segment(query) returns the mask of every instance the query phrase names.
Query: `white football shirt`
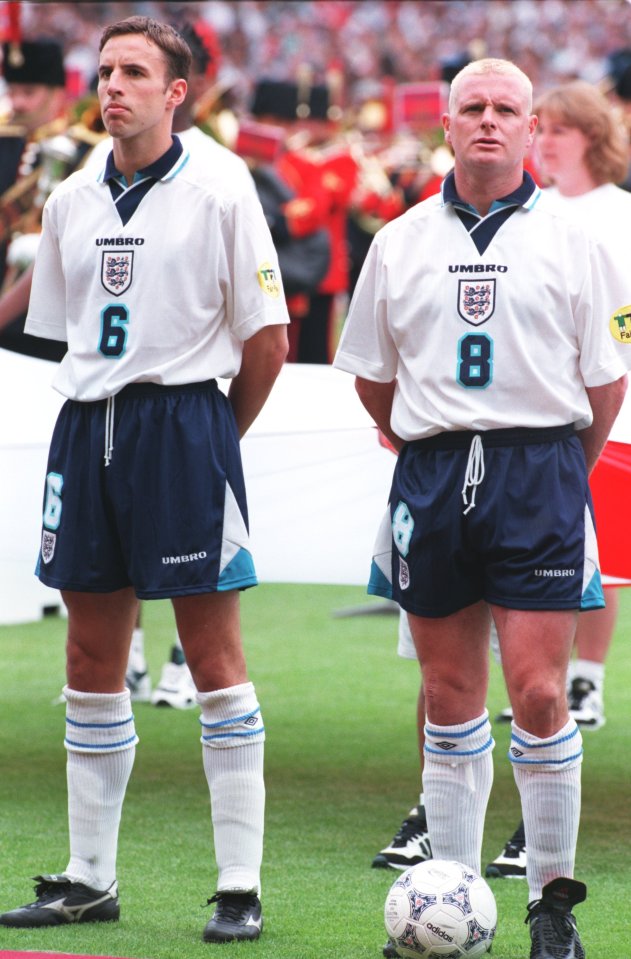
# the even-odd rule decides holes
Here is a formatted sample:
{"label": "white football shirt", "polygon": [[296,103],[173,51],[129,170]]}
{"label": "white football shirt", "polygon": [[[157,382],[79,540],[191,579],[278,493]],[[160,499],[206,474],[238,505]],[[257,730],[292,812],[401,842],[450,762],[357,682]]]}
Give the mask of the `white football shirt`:
{"label": "white football shirt", "polygon": [[520,427],[541,428],[571,423],[582,429],[591,423],[592,415],[585,387],[604,385],[621,377],[628,366],[617,353],[609,325],[610,315],[601,255],[582,228],[555,212],[536,187],[528,200],[503,222],[481,254],[452,204],[444,203],[441,195],[432,196],[382,228],[373,241],[354,294],[333,365],[368,380],[387,383],[397,378],[391,421],[394,432],[408,441],[446,431]]}
{"label": "white football shirt", "polygon": [[44,209],[42,239],[36,262],[26,329],[31,334],[68,342],[68,350],[52,382],[65,397],[92,402],[115,394],[132,381],[174,385],[235,376],[240,367],[243,343],[265,326],[289,322],[275,249],[258,199],[250,188],[219,181],[200,150],[194,155],[185,150],[143,198],[124,226],[107,182],[98,181],[93,170],[85,169],[70,176],[51,195]]}

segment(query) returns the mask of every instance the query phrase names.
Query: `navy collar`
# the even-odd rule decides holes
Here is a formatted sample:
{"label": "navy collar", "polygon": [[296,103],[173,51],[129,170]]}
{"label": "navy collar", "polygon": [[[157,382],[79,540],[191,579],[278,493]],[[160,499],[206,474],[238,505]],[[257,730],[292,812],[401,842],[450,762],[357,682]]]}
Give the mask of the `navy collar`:
{"label": "navy collar", "polygon": [[[134,181],[148,177],[158,180],[165,179],[176,165],[185,150],[177,136],[172,135],[172,143],[168,150],[154,162],[146,167],[138,170],[135,175]],[[121,172],[115,167],[113,150],[108,156],[103,177],[104,182],[113,179],[120,181],[124,178]]]}
{"label": "navy collar", "polygon": [[461,200],[456,191],[454,171],[451,171],[442,183],[441,192],[443,206],[450,203],[458,218],[469,234],[479,254],[484,253],[503,225],[520,208],[527,211],[532,209],[541,195],[541,191],[529,174],[524,172],[521,186],[507,196],[494,200],[484,218],[472,205]]}
{"label": "navy collar", "polygon": [[[524,171],[521,185],[514,191],[506,196],[496,199],[491,206],[489,213],[499,207],[514,206],[522,206],[528,209],[532,208],[541,191],[529,173]],[[444,205],[449,203],[455,206],[477,213],[474,207],[459,198],[456,188],[454,171],[452,170],[445,178],[441,187],[442,200]]]}

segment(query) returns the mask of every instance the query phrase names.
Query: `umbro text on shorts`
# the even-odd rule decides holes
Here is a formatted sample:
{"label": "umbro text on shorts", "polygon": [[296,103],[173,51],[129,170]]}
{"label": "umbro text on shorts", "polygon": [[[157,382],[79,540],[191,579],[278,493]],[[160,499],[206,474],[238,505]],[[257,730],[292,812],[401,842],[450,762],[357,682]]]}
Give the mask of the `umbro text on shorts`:
{"label": "umbro text on shorts", "polygon": [[245,588],[257,582],[249,547],[247,505],[237,429],[230,403],[214,381],[177,386],[133,383],[108,400],[85,403],[68,400],[61,409],[51,442],[44,495],[42,538],[36,573],[42,582],[56,589],[107,592],[132,586],[139,598],[150,599]]}
{"label": "umbro text on shorts", "polygon": [[583,449],[572,425],[543,429],[507,429],[443,433],[406,444],[399,455],[392,483],[388,515],[381,527],[375,549],[368,592],[394,599],[403,609],[419,616],[438,617],[449,615],[480,600],[514,609],[535,610],[590,609],[604,606],[592,507]]}

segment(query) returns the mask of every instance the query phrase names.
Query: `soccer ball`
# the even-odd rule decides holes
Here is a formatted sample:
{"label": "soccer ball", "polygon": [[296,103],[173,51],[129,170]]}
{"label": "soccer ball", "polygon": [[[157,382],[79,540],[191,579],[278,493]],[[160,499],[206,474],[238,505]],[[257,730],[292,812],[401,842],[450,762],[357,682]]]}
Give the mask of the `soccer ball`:
{"label": "soccer ball", "polygon": [[415,959],[455,959],[480,957],[489,951],[495,932],[497,917],[496,903],[492,892],[485,880],[469,867],[457,862],[438,860],[427,860],[406,870],[392,885],[385,902],[385,924],[387,933],[400,956]]}

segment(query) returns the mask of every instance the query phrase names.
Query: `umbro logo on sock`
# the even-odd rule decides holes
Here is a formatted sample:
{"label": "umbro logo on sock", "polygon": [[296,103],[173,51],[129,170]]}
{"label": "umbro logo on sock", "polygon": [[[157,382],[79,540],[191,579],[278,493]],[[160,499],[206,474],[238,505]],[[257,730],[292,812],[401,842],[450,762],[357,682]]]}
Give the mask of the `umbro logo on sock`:
{"label": "umbro logo on sock", "polygon": [[442,741],[435,744],[435,745],[446,751],[456,748],[456,744],[451,742],[446,741]]}

